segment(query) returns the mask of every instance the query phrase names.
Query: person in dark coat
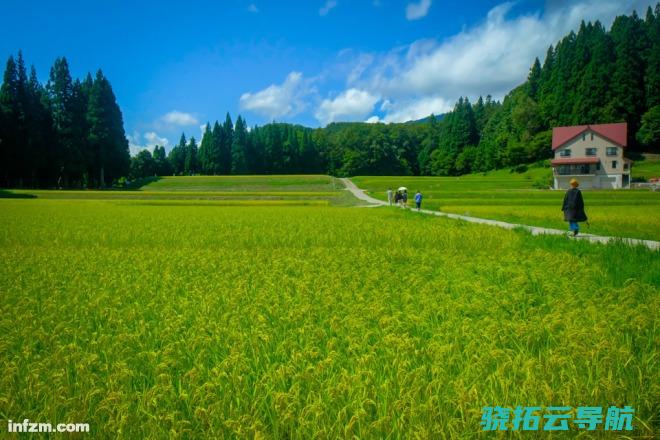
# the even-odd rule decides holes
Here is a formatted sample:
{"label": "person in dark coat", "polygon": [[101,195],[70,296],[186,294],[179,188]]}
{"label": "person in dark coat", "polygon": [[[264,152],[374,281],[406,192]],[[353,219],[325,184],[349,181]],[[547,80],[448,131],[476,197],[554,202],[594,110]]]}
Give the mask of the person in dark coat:
{"label": "person in dark coat", "polygon": [[581,192],[578,188],[579,182],[575,179],[571,179],[570,183],[571,187],[566,193],[564,199],[562,209],[565,221],[569,222],[569,227],[573,236],[577,236],[579,232],[579,222],[587,222],[587,217],[584,208],[584,204]]}

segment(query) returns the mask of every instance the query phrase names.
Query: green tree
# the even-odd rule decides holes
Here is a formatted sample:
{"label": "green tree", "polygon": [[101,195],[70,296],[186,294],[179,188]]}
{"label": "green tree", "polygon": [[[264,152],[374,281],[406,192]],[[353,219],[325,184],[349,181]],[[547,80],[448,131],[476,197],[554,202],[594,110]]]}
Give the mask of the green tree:
{"label": "green tree", "polygon": [[197,157],[198,149],[195,138],[192,136],[185,150],[184,169],[184,174],[189,175],[195,175],[198,171],[198,162]]}
{"label": "green tree", "polygon": [[231,173],[232,156],[231,149],[233,138],[233,132],[234,134],[233,124],[229,112],[226,115],[225,121],[222,127],[222,134],[219,148],[220,146],[220,162],[221,174],[228,175]]}
{"label": "green tree", "polygon": [[168,156],[168,161],[170,162],[172,170],[174,175],[180,175],[184,173],[185,164],[187,149],[187,143],[186,138],[184,133],[182,133],[179,143],[171,150]]}
{"label": "green tree", "polygon": [[656,105],[643,115],[641,122],[641,126],[637,134],[637,139],[648,151],[657,152],[660,150],[660,105]]}
{"label": "green tree", "polygon": [[232,159],[232,165],[231,170],[232,174],[246,174],[248,171],[246,158],[247,144],[247,128],[244,120],[238,115],[234,129],[233,141],[231,149]]}
{"label": "green tree", "polygon": [[105,77],[100,69],[96,74],[89,96],[89,102],[87,114],[87,122],[89,127],[88,142],[93,151],[96,172],[92,175],[93,180],[98,181],[100,186],[104,187],[114,180],[129,173],[130,165],[130,157],[128,145],[123,126],[123,118],[110,83]]}
{"label": "green tree", "polygon": [[135,156],[131,158],[130,173],[131,178],[136,179],[148,177],[156,175],[156,163],[151,153],[147,150],[143,149]]}

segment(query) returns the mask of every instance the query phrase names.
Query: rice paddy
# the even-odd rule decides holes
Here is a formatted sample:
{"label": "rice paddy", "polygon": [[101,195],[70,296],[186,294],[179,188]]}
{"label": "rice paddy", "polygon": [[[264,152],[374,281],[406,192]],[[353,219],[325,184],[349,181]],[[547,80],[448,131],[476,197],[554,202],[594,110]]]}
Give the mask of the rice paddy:
{"label": "rice paddy", "polygon": [[[0,199],[0,419],[90,423],[92,438],[461,438],[490,437],[480,427],[483,406],[634,406],[633,436],[652,438],[658,431],[657,311],[660,307],[660,261],[657,251],[614,244],[605,246],[476,225],[393,209],[354,209],[312,199],[274,200],[118,199],[52,199]],[[556,434],[555,438],[573,438],[578,430]],[[267,192],[248,185],[242,191]],[[300,191],[329,191],[320,187]]]}
{"label": "rice paddy", "polygon": [[[354,183],[375,198],[386,200],[386,192],[388,188],[396,189],[401,186],[408,187],[411,205],[414,193],[419,189],[424,196],[423,203],[424,208],[446,212],[498,220],[521,224],[559,229],[568,229],[561,210],[565,191],[532,188],[541,170],[532,168],[529,172],[520,174],[500,171],[490,173],[486,176],[474,175],[455,177],[357,177],[352,179]],[[582,230],[591,234],[656,240],[660,240],[660,192],[645,190],[583,190],[586,214],[589,218],[589,226],[582,224]]]}

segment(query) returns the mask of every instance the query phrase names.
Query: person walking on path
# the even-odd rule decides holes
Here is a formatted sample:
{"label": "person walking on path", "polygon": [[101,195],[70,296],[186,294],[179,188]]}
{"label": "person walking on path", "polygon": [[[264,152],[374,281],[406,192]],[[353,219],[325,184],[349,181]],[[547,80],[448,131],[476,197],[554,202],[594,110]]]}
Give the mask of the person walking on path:
{"label": "person walking on path", "polygon": [[387,193],[387,197],[389,205],[390,206],[392,206],[393,200],[393,192],[391,188],[388,188]]}
{"label": "person walking on path", "polygon": [[423,197],[419,189],[415,195],[415,201],[417,210],[420,211]]}
{"label": "person walking on path", "polygon": [[408,195],[407,190],[404,190],[402,196],[402,204],[405,209],[407,206],[408,199]]}
{"label": "person walking on path", "polygon": [[587,217],[584,208],[584,204],[581,192],[578,188],[579,182],[575,179],[571,179],[570,182],[571,188],[566,193],[563,201],[562,210],[564,213],[564,217],[565,221],[569,222],[569,228],[572,233],[572,236],[577,236],[579,232],[579,222],[587,222]]}

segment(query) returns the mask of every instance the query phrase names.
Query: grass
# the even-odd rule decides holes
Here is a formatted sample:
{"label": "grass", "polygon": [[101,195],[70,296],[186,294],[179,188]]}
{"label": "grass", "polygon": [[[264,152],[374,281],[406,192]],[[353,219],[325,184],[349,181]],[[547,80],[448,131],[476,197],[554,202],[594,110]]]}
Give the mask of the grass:
{"label": "grass", "polygon": [[29,198],[75,200],[159,200],[163,202],[188,200],[221,202],[225,205],[254,204],[261,201],[265,202],[291,205],[298,204],[329,204],[335,206],[352,206],[360,203],[343,190],[343,185],[333,177],[316,175],[295,176],[195,176],[163,177],[156,179],[148,179],[146,184],[136,190],[25,190],[17,189],[0,191],[0,198]]}
{"label": "grass", "polygon": [[[431,209],[522,224],[560,229],[568,229],[561,210],[564,191],[533,189],[534,185],[544,171],[539,169],[530,169],[527,173],[519,174],[501,170],[485,176],[479,174],[457,177],[357,177],[352,179],[357,186],[368,191],[371,196],[385,200],[387,188],[396,189],[400,186],[407,186],[411,198],[418,189],[424,194],[423,207]],[[647,190],[583,190],[585,209],[590,221],[590,227],[582,226],[583,231],[599,235],[617,236],[655,240],[660,240],[660,193]]]}
{"label": "grass", "polygon": [[246,192],[329,192],[343,188],[341,184],[336,182],[333,177],[325,175],[270,175],[266,176],[248,175],[246,176],[194,176],[162,177],[140,188],[140,190],[152,192],[157,191],[178,191],[211,192],[215,191]]}
{"label": "grass", "polygon": [[[487,227],[389,209],[356,209],[314,206],[225,206],[217,201],[0,199],[0,419],[90,423],[93,438],[411,438],[478,438],[482,406],[548,405],[589,406],[630,405],[635,408],[634,435],[652,437],[658,432],[657,310],[660,306],[660,260],[656,251],[620,245],[598,245]],[[578,431],[573,430],[555,438],[573,438]]]}
{"label": "grass", "polygon": [[660,154],[645,154],[643,160],[639,161],[635,161],[632,170],[632,174],[633,178],[642,178],[648,180],[652,178],[656,178],[660,177]]}

